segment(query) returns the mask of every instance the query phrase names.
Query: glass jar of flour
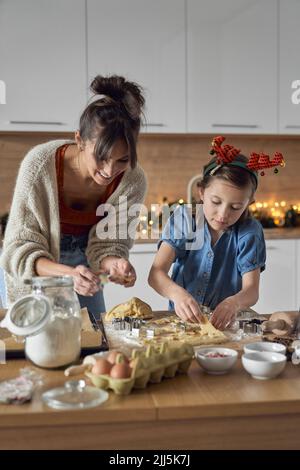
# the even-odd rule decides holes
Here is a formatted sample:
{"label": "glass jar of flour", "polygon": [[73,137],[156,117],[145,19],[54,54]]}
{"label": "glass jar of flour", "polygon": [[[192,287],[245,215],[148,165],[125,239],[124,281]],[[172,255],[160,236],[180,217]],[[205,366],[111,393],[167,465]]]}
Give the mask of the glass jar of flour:
{"label": "glass jar of flour", "polygon": [[80,354],[81,346],[81,316],[78,298],[73,288],[73,278],[69,276],[60,276],[56,277],[35,277],[28,281],[32,287],[32,293],[16,301],[9,309],[1,325],[10,330],[13,335],[20,337],[25,337],[25,351],[26,357],[39,367],[48,368],[56,368],[68,365],[77,360]]}

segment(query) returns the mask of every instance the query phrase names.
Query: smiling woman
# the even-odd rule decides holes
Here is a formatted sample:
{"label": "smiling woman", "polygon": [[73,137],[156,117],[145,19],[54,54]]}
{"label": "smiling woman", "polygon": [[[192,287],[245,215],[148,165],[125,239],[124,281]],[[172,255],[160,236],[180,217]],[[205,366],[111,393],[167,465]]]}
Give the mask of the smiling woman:
{"label": "smiling woman", "polygon": [[[128,261],[129,248],[134,244],[131,237],[119,239],[117,234],[114,239],[98,239],[96,228],[102,217],[96,215],[100,204],[110,204],[115,208],[118,221],[119,197],[126,197],[128,207],[135,203],[142,203],[146,192],[146,179],[143,171],[137,162],[136,144],[140,128],[144,98],[138,85],[119,76],[98,76],[92,81],[91,89],[95,96],[82,113],[79,128],[75,133],[75,141],[52,141],[33,148],[25,157],[20,167],[3,246],[1,265],[4,269],[9,303],[28,292],[23,281],[35,275],[44,276],[71,275],[74,280],[74,285],[82,307],[87,307],[97,318],[105,309],[103,294],[98,275],[101,271],[110,275],[110,279],[126,287],[133,286],[136,278],[134,267]],[[134,217],[127,216],[127,226],[132,226]]]}

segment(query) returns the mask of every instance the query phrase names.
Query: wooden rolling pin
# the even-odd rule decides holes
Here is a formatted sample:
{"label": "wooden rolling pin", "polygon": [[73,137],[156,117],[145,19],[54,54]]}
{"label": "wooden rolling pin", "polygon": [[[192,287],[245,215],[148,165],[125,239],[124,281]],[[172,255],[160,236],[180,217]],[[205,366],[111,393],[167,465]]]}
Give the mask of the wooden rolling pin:
{"label": "wooden rolling pin", "polygon": [[278,336],[287,336],[291,334],[296,330],[298,322],[299,315],[299,311],[290,311],[288,312],[277,312],[273,313],[267,321],[263,322],[261,326],[264,333],[272,333]]}

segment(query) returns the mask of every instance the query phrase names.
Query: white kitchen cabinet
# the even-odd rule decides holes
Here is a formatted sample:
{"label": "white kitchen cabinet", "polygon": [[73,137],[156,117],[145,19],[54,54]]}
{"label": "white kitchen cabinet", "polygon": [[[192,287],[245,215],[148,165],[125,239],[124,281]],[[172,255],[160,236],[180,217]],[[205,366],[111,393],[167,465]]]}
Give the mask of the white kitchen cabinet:
{"label": "white kitchen cabinet", "polygon": [[138,0],[87,0],[88,54],[88,77],[90,81],[96,74],[118,74],[136,82],[144,87],[146,96],[146,116],[147,126],[141,131],[154,133],[186,132],[185,93],[186,93],[185,70],[185,2],[181,0],[164,0],[160,1]]}
{"label": "white kitchen cabinet", "polygon": [[157,248],[157,244],[136,244],[130,252],[130,261],[136,270],[137,278],[136,285],[130,288],[125,288],[122,286],[111,283],[107,284],[104,289],[104,294],[106,309],[108,310],[118,304],[126,301],[133,297],[138,297],[150,305],[153,310],[167,310],[168,306],[168,300],[156,293],[148,284],[148,277],[155,255]]}
{"label": "white kitchen cabinet", "polygon": [[252,308],[260,313],[270,313],[281,310],[294,310],[298,309],[297,297],[299,289],[299,282],[296,277],[300,275],[300,265],[297,272],[297,244],[300,241],[294,240],[266,240],[267,254],[266,269],[261,275],[259,302]]}
{"label": "white kitchen cabinet", "polygon": [[[279,132],[283,134],[299,134],[300,128],[300,54],[299,50],[300,38],[300,31],[299,27],[300,21],[300,0],[289,0],[288,2],[280,0],[280,34],[279,32],[280,44],[279,56],[280,62],[280,78],[279,82],[280,86],[279,93]],[[297,88],[292,88],[293,82],[297,82],[293,85]],[[292,100],[292,95],[294,95],[294,104]]]}
{"label": "white kitchen cabinet", "polygon": [[297,267],[296,286],[296,309],[300,311],[300,240],[297,240],[296,245],[297,263]]}
{"label": "white kitchen cabinet", "polygon": [[188,83],[187,122],[188,132],[226,133],[245,133],[250,134],[277,133],[277,23],[278,13],[276,0],[228,0],[221,2],[217,0],[187,0],[187,67]]}
{"label": "white kitchen cabinet", "polygon": [[78,0],[0,0],[0,79],[6,83],[6,104],[0,106],[0,130],[15,131],[72,131],[76,129],[81,111],[85,105],[87,96],[85,49],[85,0]]}

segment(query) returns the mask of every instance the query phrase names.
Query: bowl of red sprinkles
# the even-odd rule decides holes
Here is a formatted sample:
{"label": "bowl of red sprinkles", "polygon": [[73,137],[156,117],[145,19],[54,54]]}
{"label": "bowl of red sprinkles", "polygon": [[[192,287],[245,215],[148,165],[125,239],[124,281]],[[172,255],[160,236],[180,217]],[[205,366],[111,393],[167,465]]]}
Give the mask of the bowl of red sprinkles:
{"label": "bowl of red sprinkles", "polygon": [[215,375],[220,375],[224,374],[228,372],[232,369],[236,362],[238,357],[238,353],[234,349],[218,347],[212,347],[208,348],[198,348],[195,352],[195,357],[197,362],[207,373]]}

